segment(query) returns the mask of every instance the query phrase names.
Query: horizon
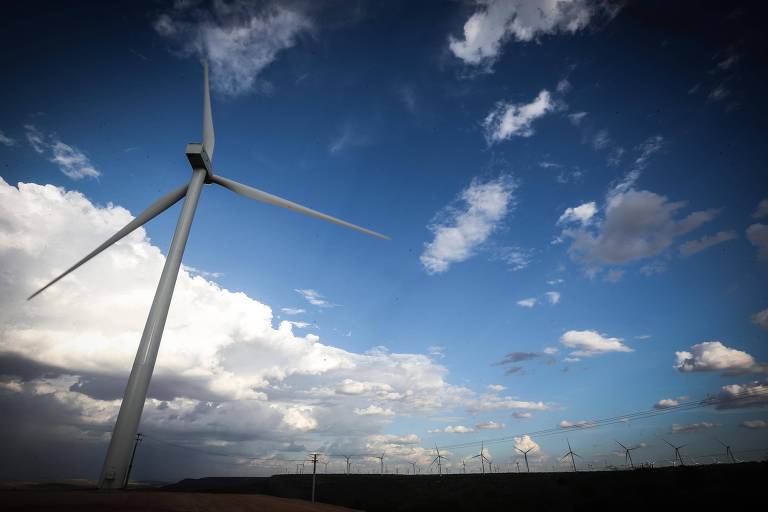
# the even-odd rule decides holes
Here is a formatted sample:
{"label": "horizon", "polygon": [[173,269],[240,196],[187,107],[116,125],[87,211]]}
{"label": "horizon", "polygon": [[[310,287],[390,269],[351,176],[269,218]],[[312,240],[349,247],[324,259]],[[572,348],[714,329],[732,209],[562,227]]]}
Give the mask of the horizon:
{"label": "horizon", "polygon": [[632,449],[633,464],[673,465],[675,444],[689,463],[727,462],[726,444],[739,460],[763,460],[768,450],[768,172],[766,165],[765,39],[754,4],[708,5],[570,0],[562,4],[494,0],[411,3],[177,2],[124,5],[117,17],[107,5],[16,4],[8,7],[1,36],[10,53],[1,92],[10,100],[0,121],[0,401],[4,480],[97,479],[181,205],[172,207],[28,302],[27,297],[83,257],[154,202],[191,179],[184,145],[202,141],[202,58],[210,65],[216,173],[392,238],[383,240],[204,185],[182,263],[142,419],[132,480],[167,481],[206,476],[264,476],[323,452],[332,471],[345,471],[344,454],[375,474],[382,454],[388,472],[432,467],[439,447],[443,472],[480,472],[479,451],[512,472],[527,449],[532,471],[571,471],[571,460],[561,456],[573,447],[580,470],[625,466],[624,445]]}

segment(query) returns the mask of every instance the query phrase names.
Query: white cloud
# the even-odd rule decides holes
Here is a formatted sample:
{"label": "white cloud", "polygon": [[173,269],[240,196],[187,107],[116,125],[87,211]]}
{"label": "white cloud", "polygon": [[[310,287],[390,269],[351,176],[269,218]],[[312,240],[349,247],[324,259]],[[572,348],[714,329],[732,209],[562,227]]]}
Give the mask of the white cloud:
{"label": "white cloud", "polygon": [[527,299],[522,299],[517,301],[517,305],[521,307],[529,308],[533,308],[536,304],[538,299],[534,298],[525,298]]}
{"label": "white cloud", "polygon": [[546,347],[543,351],[544,354],[551,355],[557,354],[559,351],[560,350],[556,347]]}
{"label": "white cloud", "polygon": [[427,348],[427,352],[433,357],[442,358],[446,357],[446,347],[438,345],[432,345]]}
{"label": "white cloud", "polygon": [[300,35],[312,30],[312,23],[304,13],[297,10],[297,4],[288,4],[276,2],[250,2],[238,0],[232,2],[212,2],[210,9],[184,2],[175,4],[174,8],[158,16],[152,25],[158,34],[175,42],[184,55],[208,59],[210,63],[212,84],[215,89],[225,94],[233,96],[246,93],[258,88],[267,88],[258,78],[261,72],[274,61],[280,52],[295,45]]}
{"label": "white cloud", "polygon": [[635,150],[638,154],[626,175],[613,186],[608,195],[609,199],[613,196],[623,194],[631,190],[649,164],[652,156],[660,151],[664,147],[665,143],[664,138],[660,135],[656,135],[650,137],[636,147]]}
{"label": "white cloud", "polygon": [[482,65],[489,68],[498,57],[504,44],[512,38],[521,42],[529,42],[542,36],[560,33],[572,34],[586,27],[595,16],[602,13],[612,18],[618,11],[618,7],[609,7],[609,3],[587,0],[477,0],[477,9],[463,26],[463,38],[449,37],[449,48],[454,55],[468,65]]}
{"label": "white cloud", "polygon": [[693,240],[683,243],[679,248],[680,255],[684,257],[690,256],[720,243],[738,238],[738,236],[736,232],[732,230],[728,231],[723,231],[711,236],[705,236],[697,240]]}
{"label": "white cloud", "polygon": [[497,257],[509,266],[512,271],[518,271],[524,269],[531,263],[533,256],[533,251],[522,249],[516,246],[511,247],[506,247],[502,248],[497,251]]}
{"label": "white cloud", "polygon": [[486,140],[489,145],[510,139],[512,136],[529,137],[535,133],[532,125],[534,121],[555,110],[556,106],[548,90],[542,90],[532,102],[515,104],[506,102],[498,102],[492,111],[488,114],[483,122]]}
{"label": "white cloud", "polygon": [[595,422],[590,420],[581,420],[573,422],[568,420],[563,420],[557,425],[561,428],[566,429],[571,428],[575,429],[580,428],[587,428],[595,425]]}
{"label": "white cloud", "polygon": [[505,429],[505,423],[498,423],[494,421],[489,421],[487,422],[480,423],[476,425],[475,424],[475,428],[479,430],[488,430]]}
{"label": "white cloud", "polygon": [[767,308],[755,314],[751,318],[752,322],[764,329],[768,331],[768,308]]}
{"label": "white cloud", "polygon": [[[363,436],[377,432],[386,421],[399,415],[429,415],[463,405],[474,396],[469,390],[446,383],[447,370],[427,355],[394,353],[381,350],[361,354],[326,345],[316,334],[296,335],[289,321],[274,325],[273,309],[243,293],[231,291],[181,269],[142,423],[162,437],[185,431],[201,442],[235,438],[249,441],[238,450],[257,454],[283,440],[290,441],[319,430],[327,435]],[[31,403],[36,414],[47,414],[54,406],[36,400],[43,395],[56,398],[56,409],[68,423],[87,429],[108,430],[113,423],[123,388],[110,384],[127,378],[154,289],[165,259],[159,248],[150,243],[143,228],[139,229],[30,302],[24,298],[131,220],[131,213],[117,205],[96,206],[78,192],[69,192],[51,185],[19,184],[17,189],[0,179],[0,305],[0,353],[24,359],[32,367],[50,368],[36,377],[10,376],[23,384],[10,386]]]}
{"label": "white cloud", "polygon": [[496,384],[491,384],[486,387],[491,391],[494,392],[500,392],[506,389],[506,387],[502,385]]}
{"label": "white cloud", "polygon": [[567,78],[563,78],[557,83],[556,90],[561,94],[565,94],[569,92],[572,88],[572,84],[570,82]]}
{"label": "white cloud", "polygon": [[715,428],[720,426],[719,424],[711,422],[704,421],[690,424],[673,424],[671,429],[672,433],[687,433],[696,431],[701,430],[705,430]]}
{"label": "white cloud", "polygon": [[629,190],[609,197],[603,218],[594,223],[594,227],[587,226],[564,229],[561,236],[571,239],[570,254],[574,258],[588,264],[623,264],[640,259],[649,258],[660,253],[669,247],[676,238],[693,230],[714,218],[719,211],[711,209],[693,212],[682,218],[677,217],[678,212],[685,206],[685,202],[670,202],[667,198],[648,191]]}
{"label": "white cloud", "polygon": [[489,394],[485,394],[471,400],[467,404],[467,409],[474,414],[480,412],[485,412],[497,410],[519,409],[522,410],[549,410],[551,407],[543,402],[522,401],[510,396],[500,396],[494,393]]}
{"label": "white cloud", "polygon": [[28,141],[32,147],[37,153],[45,155],[48,160],[58,166],[61,172],[71,179],[76,180],[87,178],[95,178],[102,175],[93,165],[85,154],[75,147],[64,143],[54,135],[47,135],[32,125],[25,125],[26,135]]}
{"label": "white cloud", "polygon": [[752,217],[756,219],[762,218],[768,216],[768,198],[761,200],[752,216]]}
{"label": "white cloud", "polygon": [[528,434],[518,437],[514,437],[514,446],[515,448],[524,452],[530,450],[528,454],[529,457],[537,457],[543,454],[540,447]]}
{"label": "white cloud", "polygon": [[502,176],[497,179],[488,181],[475,180],[460,193],[458,202],[462,205],[450,205],[438,214],[435,222],[428,227],[434,234],[434,240],[424,245],[425,249],[419,259],[428,273],[433,274],[446,272],[452,264],[464,261],[472,257],[478,249],[500,225],[503,220],[514,206],[514,192],[516,185],[509,176]]}
{"label": "white cloud", "polygon": [[373,404],[368,407],[363,409],[359,408],[354,409],[354,413],[361,416],[373,415],[378,416],[394,416],[395,412],[390,409],[381,407]]}
{"label": "white cloud", "polygon": [[1,144],[7,147],[15,146],[17,142],[16,140],[8,136],[2,131],[0,131],[0,144]]}
{"label": "white cloud", "polygon": [[611,145],[611,140],[609,134],[607,130],[601,130],[596,133],[592,139],[592,145],[595,150],[602,150],[606,148]]}
{"label": "white cloud", "polygon": [[760,372],[764,370],[751,355],[743,351],[727,347],[719,341],[709,341],[693,345],[689,351],[676,351],[676,362],[674,368],[681,372],[705,372],[742,373]]}
{"label": "white cloud", "polygon": [[622,343],[622,339],[608,337],[592,330],[578,331],[572,330],[564,333],[560,339],[560,343],[569,348],[574,349],[569,355],[572,358],[590,357],[611,352],[631,352],[634,350]]}
{"label": "white cloud", "polygon": [[680,402],[678,399],[668,398],[659,400],[654,406],[654,409],[661,410],[670,408],[678,406]]}
{"label": "white cloud", "polygon": [[768,421],[764,420],[746,420],[741,423],[743,427],[751,429],[764,429],[768,428]]}
{"label": "white cloud", "polygon": [[553,305],[559,303],[561,296],[560,292],[554,291],[549,291],[544,294],[549,302],[549,303]]}
{"label": "white cloud", "polygon": [[763,407],[768,406],[768,381],[753,381],[743,384],[734,384],[722,386],[720,391],[712,400],[717,409],[731,409],[742,408]]}
{"label": "white cloud", "polygon": [[474,432],[473,428],[460,425],[454,426],[448,426],[443,429],[439,429],[429,430],[428,433],[454,433],[461,434]]}
{"label": "white cloud", "polygon": [[581,111],[583,112],[578,112],[567,115],[569,119],[573,125],[578,126],[582,121],[588,114],[588,112],[585,112]]}
{"label": "white cloud", "polygon": [[281,308],[281,312],[284,314],[289,315],[297,315],[306,313],[305,309],[299,308]]}
{"label": "white cloud", "polygon": [[312,289],[295,289],[295,291],[304,297],[311,305],[322,308],[332,308],[338,306],[330,302],[321,294],[317,291]]}
{"label": "white cloud", "polygon": [[513,418],[518,419],[528,419],[532,417],[532,413],[528,412],[514,412],[512,415]]}
{"label": "white cloud", "polygon": [[768,225],[758,223],[751,225],[747,228],[746,233],[748,239],[754,246],[758,248],[758,259],[763,260],[768,260]]}
{"label": "white cloud", "polygon": [[595,202],[588,202],[572,208],[567,208],[557,221],[557,225],[562,225],[577,222],[583,226],[589,224],[593,217],[597,214],[598,210],[597,206]]}

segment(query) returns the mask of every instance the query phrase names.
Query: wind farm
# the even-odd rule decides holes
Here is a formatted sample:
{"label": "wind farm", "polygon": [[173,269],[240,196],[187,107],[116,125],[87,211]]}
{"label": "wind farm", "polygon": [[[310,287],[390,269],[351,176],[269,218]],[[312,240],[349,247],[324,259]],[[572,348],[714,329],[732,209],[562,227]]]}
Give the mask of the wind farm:
{"label": "wind farm", "polygon": [[763,134],[768,132],[766,6],[755,2],[528,0],[306,2],[287,0],[164,0],[123,3],[10,2],[0,20],[0,42],[6,49],[0,123],[0,497],[3,510],[297,510],[583,510],[622,506],[738,510],[759,503],[768,465],[768,195]]}

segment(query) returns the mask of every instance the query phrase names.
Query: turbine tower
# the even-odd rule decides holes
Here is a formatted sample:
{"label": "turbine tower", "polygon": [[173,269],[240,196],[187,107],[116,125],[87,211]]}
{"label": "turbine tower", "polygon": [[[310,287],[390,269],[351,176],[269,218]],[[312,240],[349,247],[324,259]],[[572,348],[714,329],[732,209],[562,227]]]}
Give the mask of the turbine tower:
{"label": "turbine tower", "polygon": [[125,480],[131,455],[133,441],[136,436],[166,321],[178,273],[198,202],[204,185],[217,184],[243,196],[337,224],[372,236],[387,239],[385,235],[366,229],[257,189],[214,174],[212,163],[215,140],[211,108],[207,62],[203,62],[203,110],[202,143],[189,143],[186,148],[186,155],[192,169],[192,176],[188,183],[158,199],[134,219],[90,253],[29,297],[31,299],[139,227],[156,217],[183,198],[184,202],[147,319],[123,398],[99,480],[99,487],[103,489],[119,489]]}
{"label": "turbine tower", "polygon": [[344,457],[346,461],[346,474],[349,475],[350,473],[351,468],[351,464],[350,462],[351,456],[350,456],[345,455],[341,457]]}
{"label": "turbine tower", "polygon": [[411,466],[412,464],[412,469],[413,473],[411,474],[415,475],[416,473],[416,463],[414,462],[410,462]]}
{"label": "turbine tower", "polygon": [[375,458],[380,460],[381,468],[381,473],[383,476],[384,472],[384,464],[383,462],[385,454],[383,452],[381,456],[372,456]]}
{"label": "turbine tower", "polygon": [[684,445],[676,446],[669,442],[665,439],[663,439],[666,444],[667,444],[674,449],[674,461],[675,465],[678,461],[681,466],[685,466],[682,457],[680,453],[680,449],[688,445]]}
{"label": "turbine tower", "polygon": [[482,474],[485,474],[485,462],[488,462],[490,468],[490,460],[485,456],[484,451],[483,442],[481,442],[481,450],[479,454],[472,457],[470,458],[477,458],[479,457],[481,461],[481,466]]}
{"label": "turbine tower", "polygon": [[530,472],[528,459],[527,458],[527,454],[534,449],[532,448],[534,447],[528,448],[530,449],[524,451],[519,448],[515,447],[515,449],[522,453],[524,456],[526,467],[527,472]]}
{"label": "turbine tower", "polygon": [[434,459],[430,465],[431,466],[436,463],[437,463],[439,474],[439,476],[442,476],[442,459],[448,460],[448,458],[444,456],[440,455],[439,448],[435,444],[435,448],[437,455]]}
{"label": "turbine tower", "polygon": [[731,463],[736,463],[737,461],[734,455],[730,446],[724,443],[724,442],[717,438],[715,438],[726,450],[726,457],[728,457],[731,461]]}
{"label": "turbine tower", "polygon": [[582,458],[581,456],[572,451],[570,444],[568,438],[567,441],[569,450],[559,459],[562,460],[570,456],[572,463],[572,467],[574,472],[577,472],[574,456],[576,456],[580,458]]}
{"label": "turbine tower", "polygon": [[614,441],[618,444],[625,450],[625,466],[627,466],[628,465],[631,469],[635,469],[634,468],[633,462],[631,456],[631,451],[636,449],[638,448],[637,446],[630,448],[617,441]]}

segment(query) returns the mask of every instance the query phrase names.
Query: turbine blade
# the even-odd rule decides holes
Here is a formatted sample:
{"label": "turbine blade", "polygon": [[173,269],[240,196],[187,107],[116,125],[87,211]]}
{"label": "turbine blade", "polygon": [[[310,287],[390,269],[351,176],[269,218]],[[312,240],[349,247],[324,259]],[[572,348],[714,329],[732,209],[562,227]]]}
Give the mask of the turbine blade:
{"label": "turbine blade", "polygon": [[213,160],[215,141],[211,108],[210,93],[208,71],[208,63],[206,59],[203,63],[204,71],[204,87],[203,110],[203,146],[210,160]]}
{"label": "turbine blade", "polygon": [[184,185],[160,198],[151,205],[134,219],[90,253],[57,277],[28,297],[27,300],[30,300],[55,283],[100,253],[113,244],[120,240],[133,231],[166,210],[186,195],[188,185]]}
{"label": "turbine blade", "polygon": [[355,230],[359,232],[387,240],[391,239],[387,236],[379,233],[350,223],[345,221],[322,213],[282,198],[257,189],[214,174],[211,181],[241,195],[252,199],[284,208]]}

